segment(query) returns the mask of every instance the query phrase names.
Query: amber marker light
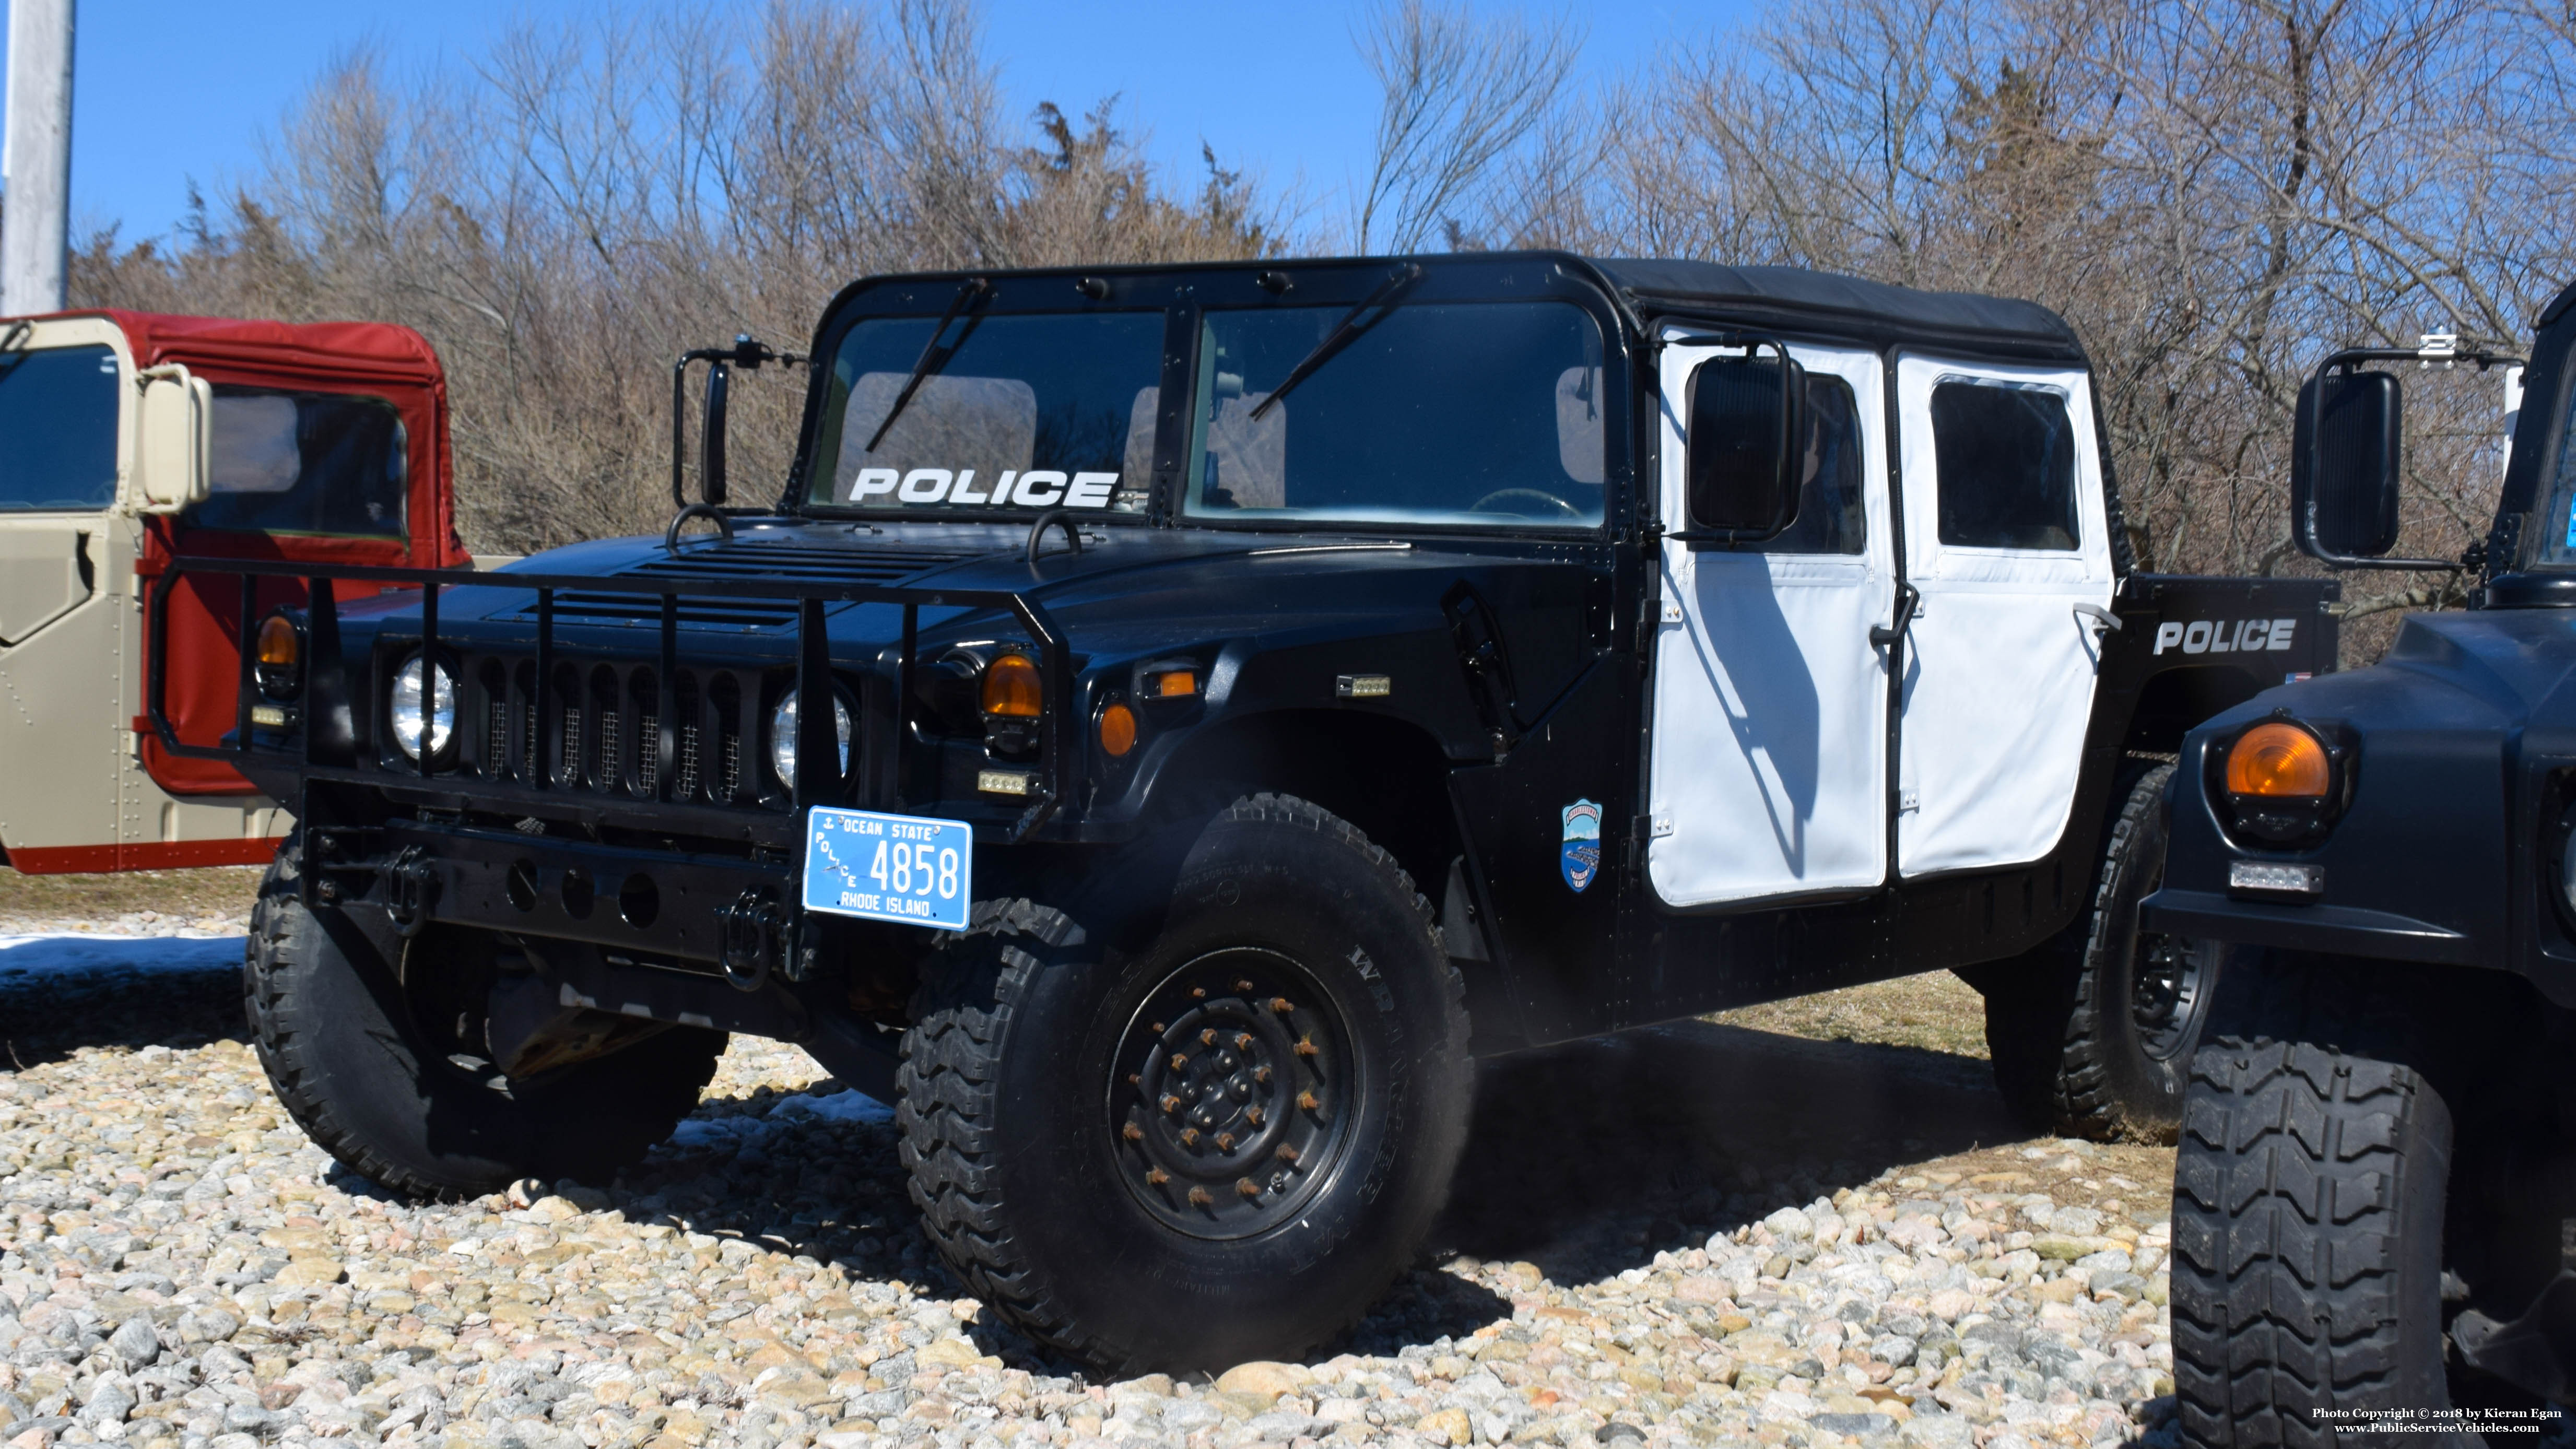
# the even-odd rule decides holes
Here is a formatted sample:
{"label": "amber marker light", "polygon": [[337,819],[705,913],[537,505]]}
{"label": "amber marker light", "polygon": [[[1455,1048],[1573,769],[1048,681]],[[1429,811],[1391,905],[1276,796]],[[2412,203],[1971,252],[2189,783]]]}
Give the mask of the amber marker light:
{"label": "amber marker light", "polygon": [[1199,692],[1198,677],[1195,671],[1186,669],[1168,671],[1148,677],[1148,688],[1159,698],[1170,698],[1194,696]]}
{"label": "amber marker light", "polygon": [[263,692],[277,698],[291,698],[300,690],[302,636],[294,620],[285,613],[271,613],[261,622],[256,635],[254,656],[258,681]]}
{"label": "amber marker light", "polygon": [[1098,734],[1102,749],[1113,758],[1123,758],[1135,747],[1138,735],[1137,721],[1134,711],[1124,702],[1110,704],[1102,711],[1098,720]]}
{"label": "amber marker light", "polygon": [[2330,793],[2332,772],[2325,746],[2312,732],[2295,724],[2273,721],[2257,725],[2239,738],[2229,751],[2226,764],[2226,788],[2232,796],[2268,799],[2321,800]]}
{"label": "amber marker light", "polygon": [[1040,673],[1035,663],[1024,654],[1001,654],[987,667],[981,688],[981,708],[986,715],[1007,719],[1036,719],[1043,713],[1043,691]]}

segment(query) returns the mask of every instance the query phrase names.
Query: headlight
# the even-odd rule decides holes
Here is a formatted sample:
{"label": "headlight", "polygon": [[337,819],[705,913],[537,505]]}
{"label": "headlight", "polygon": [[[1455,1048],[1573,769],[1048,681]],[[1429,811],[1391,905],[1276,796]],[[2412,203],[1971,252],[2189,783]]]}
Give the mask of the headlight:
{"label": "headlight", "polygon": [[428,735],[432,755],[444,750],[452,737],[455,713],[455,691],[453,679],[443,667],[427,664],[417,651],[403,662],[394,675],[388,711],[394,741],[406,757],[417,760],[421,752],[424,704],[424,672],[429,678]]}
{"label": "headlight", "polygon": [[283,609],[272,612],[263,619],[257,630],[255,646],[255,678],[261,692],[271,698],[283,701],[292,700],[299,694],[303,678],[304,629],[300,619]]}
{"label": "headlight", "polygon": [[2255,725],[2240,734],[2226,751],[2220,781],[2225,812],[2234,831],[2267,845],[2296,846],[2314,843],[2331,824],[2341,805],[2343,772],[2338,752],[2307,725],[2275,717]]}
{"label": "headlight", "polygon": [[[798,695],[792,689],[778,703],[770,724],[770,759],[777,778],[792,790],[796,780],[798,717]],[[836,695],[833,702],[841,772],[847,775],[854,724],[848,704]]]}

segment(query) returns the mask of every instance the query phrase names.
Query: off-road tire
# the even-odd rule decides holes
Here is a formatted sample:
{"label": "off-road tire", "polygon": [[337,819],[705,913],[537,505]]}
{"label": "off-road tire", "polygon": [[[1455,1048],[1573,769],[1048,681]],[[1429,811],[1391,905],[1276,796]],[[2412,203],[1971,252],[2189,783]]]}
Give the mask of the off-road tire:
{"label": "off-road tire", "polygon": [[2167,836],[2163,799],[2174,766],[2160,763],[2134,776],[2105,840],[2092,908],[2069,930],[2008,970],[1991,973],[1985,998],[1986,1034],[1996,1082],[2011,1108],[2035,1133],[2105,1140],[2120,1136],[2171,1142],[2180,1127],[2184,1081],[2207,1015],[2207,996],[2216,986],[2216,959],[2204,959],[2182,1029],[2151,1043],[2132,1009],[2145,954],[2138,927],[2139,903],[2161,880]]}
{"label": "off-road tire", "polygon": [[[414,1020],[397,971],[402,942],[366,912],[304,906],[292,852],[282,852],[265,875],[252,915],[244,972],[245,1004],[256,1049],[280,1102],[311,1139],[350,1170],[409,1198],[451,1200],[489,1193],[525,1177],[603,1183],[659,1142],[692,1110],[726,1044],[724,1033],[675,1026],[603,1058],[568,1066],[502,1090],[451,1063]],[[435,931],[414,940],[409,970],[430,969],[441,942]]]}
{"label": "off-road tire", "polygon": [[[1216,812],[1160,881],[1136,892],[1101,870],[1092,889],[1052,904],[1024,898],[977,902],[967,931],[951,938],[919,989],[899,1071],[900,1152],[929,1237],[971,1291],[1018,1329],[1047,1346],[1110,1371],[1218,1370],[1249,1359],[1295,1359],[1347,1329],[1407,1266],[1443,1201],[1468,1129],[1473,1080],[1462,982],[1442,948],[1430,908],[1395,860],[1349,823],[1301,799],[1261,793]],[[1317,1175],[1288,1221],[1221,1241],[1178,1230],[1148,1207],[1115,1135],[1122,1050],[1158,993],[1212,957],[1261,950],[1298,963],[1349,1024],[1353,1060],[1370,1064],[1334,1170]]]}
{"label": "off-road tire", "polygon": [[2445,1202],[2454,1129],[2448,1105],[2426,1077],[2411,1066],[2311,1041],[2230,1038],[2202,1048],[2192,1064],[2176,1170],[2171,1275],[2172,1338],[2181,1425],[2192,1443],[2215,1445],[2325,1445],[2374,1441],[2361,1417],[2375,1411],[2423,1412],[2448,1407],[2441,1294]]}

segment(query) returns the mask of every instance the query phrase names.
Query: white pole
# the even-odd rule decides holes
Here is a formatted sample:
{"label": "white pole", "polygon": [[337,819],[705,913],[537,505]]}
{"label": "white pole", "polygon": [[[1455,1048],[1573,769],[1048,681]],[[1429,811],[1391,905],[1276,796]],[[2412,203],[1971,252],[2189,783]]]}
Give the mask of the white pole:
{"label": "white pole", "polygon": [[0,314],[20,315],[61,310],[65,305],[75,0],[8,0],[9,15],[5,150],[0,152],[0,206]]}

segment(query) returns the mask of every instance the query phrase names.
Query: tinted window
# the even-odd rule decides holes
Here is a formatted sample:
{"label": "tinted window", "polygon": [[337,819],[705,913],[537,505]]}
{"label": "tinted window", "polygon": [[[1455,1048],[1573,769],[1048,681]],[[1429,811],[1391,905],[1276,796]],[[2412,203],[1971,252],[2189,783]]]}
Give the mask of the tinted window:
{"label": "tinted window", "polygon": [[2039,550],[2073,550],[2078,542],[2074,430],[2062,396],[2053,390],[1978,381],[1944,381],[1934,387],[1930,408],[1937,469],[1938,537],[1944,545]]}
{"label": "tinted window", "polygon": [[1159,411],[1163,314],[970,315],[948,323],[928,374],[889,426],[886,419],[931,338],[937,318],[880,318],[861,322],[845,335],[836,352],[817,456],[835,460],[828,474],[818,469],[808,498],[813,504],[881,508],[1073,507],[1141,511],[1150,487],[1154,431]]}
{"label": "tinted window", "polygon": [[119,403],[117,365],[110,347],[84,346],[0,354],[0,510],[102,509],[114,501]]}
{"label": "tinted window", "polygon": [[1289,307],[1207,313],[1203,328],[1186,513],[1208,519],[1276,517],[1512,525],[1596,525],[1602,517],[1605,458],[1601,336],[1589,315],[1568,303],[1400,305],[1363,319],[1362,329],[1266,411],[1263,401],[1345,316],[1346,307]]}
{"label": "tinted window", "polygon": [[381,398],[359,395],[291,392],[218,385],[213,390],[210,498],[186,512],[190,527],[287,534],[400,537],[406,534],[407,432],[396,408]]}
{"label": "tinted window", "polygon": [[1806,440],[1797,517],[1789,529],[1759,547],[1769,553],[1859,554],[1865,545],[1863,442],[1854,392],[1845,379],[1808,373],[1806,389]]}

